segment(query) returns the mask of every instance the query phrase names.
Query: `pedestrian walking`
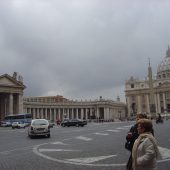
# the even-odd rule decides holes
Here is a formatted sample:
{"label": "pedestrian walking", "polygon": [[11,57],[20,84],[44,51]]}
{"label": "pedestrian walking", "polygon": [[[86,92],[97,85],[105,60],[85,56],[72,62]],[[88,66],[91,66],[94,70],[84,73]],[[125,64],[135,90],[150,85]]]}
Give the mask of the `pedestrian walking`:
{"label": "pedestrian walking", "polygon": [[132,153],[132,162],[133,170],[156,170],[157,168],[157,159],[159,155],[159,152],[157,142],[152,133],[153,130],[152,121],[148,119],[141,119],[137,121],[137,129],[139,136],[135,141],[133,146]]}

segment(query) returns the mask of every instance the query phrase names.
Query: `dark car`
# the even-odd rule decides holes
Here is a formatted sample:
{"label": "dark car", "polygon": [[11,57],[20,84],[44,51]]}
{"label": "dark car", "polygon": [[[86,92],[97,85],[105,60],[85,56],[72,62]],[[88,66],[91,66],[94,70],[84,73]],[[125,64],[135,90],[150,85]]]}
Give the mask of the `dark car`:
{"label": "dark car", "polygon": [[84,127],[82,126],[87,125],[87,121],[86,120],[76,119],[68,119],[70,120],[67,119],[61,122],[61,126],[65,127],[65,126],[69,127],[70,126],[77,126],[77,127],[81,126]]}

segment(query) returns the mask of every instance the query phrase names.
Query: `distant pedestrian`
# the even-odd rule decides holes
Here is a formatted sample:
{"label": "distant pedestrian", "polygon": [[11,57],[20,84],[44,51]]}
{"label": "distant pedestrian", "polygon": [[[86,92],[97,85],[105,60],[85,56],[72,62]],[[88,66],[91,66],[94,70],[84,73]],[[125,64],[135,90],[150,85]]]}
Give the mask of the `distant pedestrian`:
{"label": "distant pedestrian", "polygon": [[62,123],[61,122],[59,118],[57,118],[56,122],[58,126]]}
{"label": "distant pedestrian", "polygon": [[159,152],[157,143],[152,133],[153,130],[152,125],[152,121],[148,119],[139,119],[137,123],[137,129],[139,136],[135,141],[132,151],[132,156],[133,170],[156,170],[157,168],[157,166],[156,161],[159,155]]}

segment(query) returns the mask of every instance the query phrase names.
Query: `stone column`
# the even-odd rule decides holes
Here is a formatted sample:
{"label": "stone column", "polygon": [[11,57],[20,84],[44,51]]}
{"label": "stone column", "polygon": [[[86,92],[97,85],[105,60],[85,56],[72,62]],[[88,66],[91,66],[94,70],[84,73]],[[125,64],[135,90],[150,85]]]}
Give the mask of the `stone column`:
{"label": "stone column", "polygon": [[127,103],[128,113],[128,117],[131,116],[131,108],[130,101],[130,97],[128,95],[127,99]]}
{"label": "stone column", "polygon": [[69,108],[66,108],[66,114],[68,119],[70,119]]}
{"label": "stone column", "polygon": [[90,118],[91,120],[92,112],[92,108],[90,108]]}
{"label": "stone column", "polygon": [[9,114],[13,115],[13,94],[11,92],[9,95]]}
{"label": "stone column", "polygon": [[61,119],[61,111],[59,107],[58,109],[58,117],[60,121]]}
{"label": "stone column", "polygon": [[78,108],[76,108],[76,119],[78,119]]}
{"label": "stone column", "polygon": [[141,97],[142,96],[138,95],[137,102],[138,110],[137,111],[138,113],[142,112],[141,105]]}
{"label": "stone column", "polygon": [[160,100],[160,94],[158,92],[157,96],[157,100],[158,108],[158,113],[161,113]]}
{"label": "stone column", "polygon": [[84,115],[83,113],[84,109],[82,107],[81,110],[81,119],[83,119]]}
{"label": "stone column", "polygon": [[45,118],[46,120],[48,116],[47,115],[47,108],[45,108]]}
{"label": "stone column", "polygon": [[156,113],[158,113],[158,107],[157,98],[157,94],[155,92],[154,96],[154,100],[156,108]]}
{"label": "stone column", "polygon": [[41,110],[43,109],[39,108],[39,116],[40,120],[42,117]]}
{"label": "stone column", "polygon": [[52,120],[52,110],[53,109],[49,108],[50,112],[50,116],[49,120]]}
{"label": "stone column", "polygon": [[85,111],[85,118],[87,121],[88,115],[88,108],[86,108]]}
{"label": "stone column", "polygon": [[99,108],[97,106],[96,111],[96,118],[100,117],[99,116]]}
{"label": "stone column", "polygon": [[150,113],[150,106],[149,99],[149,95],[147,93],[146,98],[147,110],[148,113]]}
{"label": "stone column", "polygon": [[40,108],[37,108],[37,116],[36,114],[37,118],[40,118]]}
{"label": "stone column", "polygon": [[54,108],[54,122],[56,122],[56,108]]}
{"label": "stone column", "polygon": [[68,117],[67,114],[67,108],[63,108],[63,118],[67,118]]}
{"label": "stone column", "polygon": [[164,113],[167,113],[166,108],[166,102],[165,93],[163,93],[163,101]]}
{"label": "stone column", "polygon": [[74,109],[72,107],[71,112],[71,119],[75,118],[74,117]]}
{"label": "stone column", "polygon": [[33,108],[33,114],[32,115],[34,120],[36,118],[35,113],[35,108]]}
{"label": "stone column", "polygon": [[18,109],[19,113],[23,113],[23,95],[22,94],[18,94]]}
{"label": "stone column", "polygon": [[106,120],[110,119],[108,117],[107,109],[108,108],[104,107],[104,119]]}

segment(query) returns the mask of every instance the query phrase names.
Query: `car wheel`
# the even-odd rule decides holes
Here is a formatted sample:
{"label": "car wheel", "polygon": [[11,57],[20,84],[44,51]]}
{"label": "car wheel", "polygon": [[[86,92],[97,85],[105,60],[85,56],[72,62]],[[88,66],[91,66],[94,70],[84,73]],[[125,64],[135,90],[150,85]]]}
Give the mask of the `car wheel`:
{"label": "car wheel", "polygon": [[77,122],[76,127],[79,127],[79,124]]}
{"label": "car wheel", "polygon": [[31,136],[29,133],[28,131],[28,137],[31,138],[32,138],[32,134]]}
{"label": "car wheel", "polygon": [[48,134],[47,137],[50,138],[50,134]]}
{"label": "car wheel", "polygon": [[32,139],[33,137],[30,135],[27,136]]}

